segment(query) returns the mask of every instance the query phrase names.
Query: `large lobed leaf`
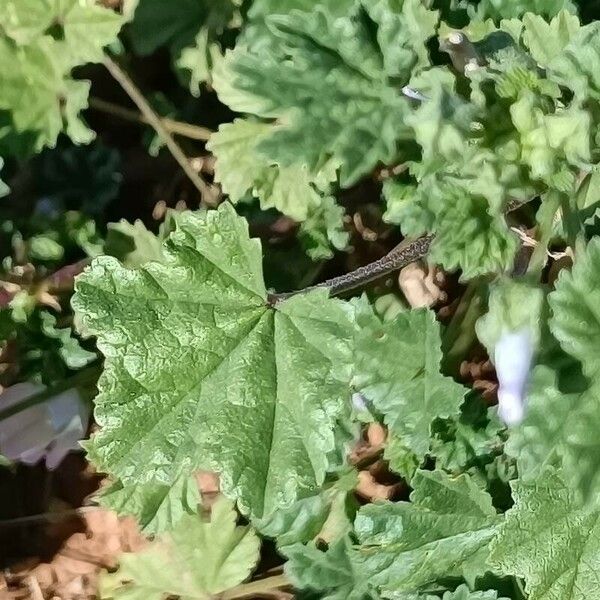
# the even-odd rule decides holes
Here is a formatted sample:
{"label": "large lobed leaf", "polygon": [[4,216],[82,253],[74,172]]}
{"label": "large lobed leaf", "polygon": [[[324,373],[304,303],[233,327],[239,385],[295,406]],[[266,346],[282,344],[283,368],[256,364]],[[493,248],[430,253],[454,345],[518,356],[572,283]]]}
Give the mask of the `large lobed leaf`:
{"label": "large lobed leaf", "polygon": [[313,492],[321,485],[329,463],[327,455],[335,449],[334,426],[349,406],[348,367],[353,330],[351,310],[344,302],[328,299],[326,290],[314,290],[270,306],[262,277],[260,243],[249,238],[245,220],[237,216],[230,204],[223,204],[219,209],[200,214],[184,213],[178,219],[177,228],[165,246],[166,264],[149,263],[137,270],[126,269],[111,257],[98,258],[77,280],[73,305],[87,333],[95,335],[106,360],[96,400],[96,418],[101,428],[88,445],[89,456],[98,467],[121,479],[123,485],[154,483],[170,486],[182,474],[201,467],[220,472],[223,492],[238,500],[242,510],[258,518]]}

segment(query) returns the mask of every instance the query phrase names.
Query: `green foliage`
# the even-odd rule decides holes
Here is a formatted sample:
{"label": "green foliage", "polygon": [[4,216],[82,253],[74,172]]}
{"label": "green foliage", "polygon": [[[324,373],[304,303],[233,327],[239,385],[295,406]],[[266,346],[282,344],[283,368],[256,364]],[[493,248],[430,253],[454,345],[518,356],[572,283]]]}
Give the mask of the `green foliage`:
{"label": "green foliage", "polygon": [[488,312],[477,322],[476,329],[478,337],[492,357],[496,345],[504,333],[525,330],[530,334],[536,346],[541,337],[542,317],[545,307],[545,298],[543,290],[524,281],[517,281],[510,279],[498,282],[491,288],[488,303]]}
{"label": "green foliage", "polygon": [[[94,435],[83,441],[89,461],[112,482],[98,496],[100,505],[136,518],[144,533],[157,537],[143,552],[122,556],[119,571],[103,578],[101,597],[131,599],[175,597],[197,600],[273,594],[282,581],[302,600],[581,600],[595,597],[600,577],[597,524],[600,487],[600,305],[598,301],[600,252],[600,14],[595,4],[562,0],[126,0],[114,11],[93,0],[0,0],[0,147],[2,176],[13,188],[0,205],[0,387],[27,380],[65,390],[78,382],[97,389]],[[174,141],[215,194],[201,194],[165,150],[173,150],[129,84],[130,105],[103,68],[81,68],[102,60],[107,46],[172,132]],[[223,495],[209,512],[196,479],[199,470],[214,473]],[[268,578],[262,569],[248,587],[237,588],[257,566],[271,565],[275,552],[286,574]],[[82,120],[91,84],[100,97],[89,116],[94,132]],[[396,285],[397,270],[404,260],[421,260],[403,272]],[[210,136],[191,134],[194,123]]]}
{"label": "green foliage", "polygon": [[597,386],[593,385],[589,389],[581,388],[566,392],[560,389],[555,372],[548,367],[540,366],[533,372],[528,399],[528,413],[523,423],[516,430],[512,431],[507,444],[506,452],[516,458],[520,476],[525,481],[529,482],[535,480],[547,465],[563,466],[563,477],[575,490],[579,490],[585,498],[594,499],[600,486],[600,451],[596,434],[598,423],[597,416],[599,407]]}
{"label": "green foliage", "polygon": [[442,577],[463,577],[470,582],[487,571],[488,546],[495,534],[499,519],[487,493],[481,490],[465,475],[455,479],[439,471],[418,471],[410,484],[414,489],[410,502],[375,504],[365,506],[360,511],[355,524],[359,545],[356,549],[356,562],[370,585],[392,591],[415,592]]}
{"label": "green foliage", "polygon": [[529,600],[548,600],[560,598],[566,600],[583,600],[596,593],[597,586],[599,533],[597,508],[580,507],[571,489],[565,485],[558,473],[551,471],[531,484],[518,482],[512,487],[516,505],[507,513],[497,539],[492,544],[490,563],[503,574],[521,577],[525,579]]}
{"label": "green foliage", "polygon": [[290,561],[287,564],[286,573],[297,589],[321,592],[324,599],[329,600],[376,600],[380,597],[372,588],[369,581],[365,580],[362,572],[356,569],[351,557],[350,541],[345,538],[335,542],[325,551],[321,551],[313,544],[305,546],[293,546],[285,550]]}
{"label": "green foliage", "polygon": [[433,433],[431,444],[431,454],[435,456],[437,467],[456,474],[468,472],[481,475],[481,471],[495,459],[503,447],[502,424],[498,418],[496,408],[487,408],[480,397],[476,394],[468,394],[461,409],[460,418],[450,419],[440,419],[432,425]]}
{"label": "green foliage", "polygon": [[390,163],[399,158],[399,141],[407,138],[408,131],[403,120],[409,109],[407,99],[397,92],[397,83],[407,83],[412,70],[422,68],[428,64],[424,42],[433,35],[437,17],[414,0],[398,3],[382,0],[378,2],[355,2],[346,15],[334,17],[328,3],[317,4],[311,12],[292,11],[285,15],[272,16],[259,39],[238,46],[230,52],[214,77],[214,84],[221,100],[235,110],[266,118],[277,117],[282,124],[258,145],[259,150],[276,163],[285,166],[298,163],[316,173],[331,157],[341,165],[340,176],[342,186],[350,185],[374,168],[379,161]]}
{"label": "green foliage", "polygon": [[286,555],[294,550],[291,546],[321,541],[330,544],[344,537],[352,528],[352,518],[356,508],[350,495],[356,484],[356,474],[353,470],[342,474],[334,483],[326,484],[320,494],[299,500],[286,509],[281,509],[268,517],[261,520],[255,520],[254,525],[262,535],[276,539],[278,545]]}
{"label": "green foliage", "polygon": [[[98,336],[98,345],[107,358],[96,401],[96,419],[104,426],[87,448],[99,467],[121,479],[124,485],[151,483],[172,484],[182,471],[197,468],[217,469],[224,491],[237,499],[243,510],[259,517],[290,505],[293,501],[318,489],[328,467],[328,454],[334,450],[333,428],[350,396],[347,389],[349,342],[353,330],[349,311],[340,301],[328,300],[326,290],[318,290],[269,306],[262,276],[259,243],[248,237],[246,221],[236,216],[230,205],[224,204],[215,212],[180,215],[177,230],[165,245],[167,264],[149,263],[134,272],[123,267],[113,258],[98,258],[78,281],[73,305],[79,313],[84,331]],[[291,468],[287,457],[296,457]]]}
{"label": "green foliage", "polygon": [[356,372],[353,385],[384,415],[384,420],[392,432],[398,435],[404,444],[420,458],[424,457],[429,449],[432,422],[437,418],[457,416],[466,390],[460,385],[440,372],[441,357],[439,325],[431,311],[417,310],[400,314],[392,321],[381,322],[368,306],[364,306],[359,321],[361,328],[356,344]]}
{"label": "green foliage", "polygon": [[483,18],[489,17],[495,20],[501,18],[509,19],[522,16],[526,13],[529,12],[541,15],[545,17],[553,17],[563,9],[572,11],[576,8],[571,0],[484,0],[478,4],[476,9],[478,17]]}
{"label": "green foliage", "polygon": [[260,541],[251,527],[236,527],[236,513],[229,501],[221,499],[212,506],[210,521],[205,521],[197,514],[184,516],[173,530],[153,543],[146,549],[134,554],[122,554],[119,569],[113,574],[105,576],[102,585],[101,598],[109,600],[144,598],[152,600],[160,600],[167,595],[175,595],[192,600],[208,600],[215,595],[239,584],[248,576],[258,560]]}
{"label": "green foliage", "polygon": [[204,26],[209,31],[221,32],[233,15],[234,9],[234,3],[229,0],[224,0],[216,3],[209,0],[183,0],[176,2],[164,2],[160,0],[137,0],[133,19],[129,27],[129,35],[134,48],[137,53],[143,55],[151,54],[158,48],[165,45],[170,47],[173,54],[177,54],[183,47],[192,45],[200,29]]}
{"label": "green foliage", "polygon": [[102,491],[98,498],[101,505],[122,514],[135,515],[143,532],[151,535],[174,529],[185,515],[196,515],[201,499],[195,477],[186,475],[176,479],[173,484],[165,485],[154,483],[127,486],[118,481],[112,484]]}
{"label": "green foliage", "polygon": [[556,286],[556,290],[548,297],[553,314],[550,320],[550,328],[564,350],[581,362],[584,374],[593,380],[598,377],[600,366],[597,356],[597,348],[600,331],[600,307],[588,300],[593,294],[599,283],[600,271],[598,267],[600,258],[600,238],[593,238],[583,253],[578,256],[572,271],[562,273]]}
{"label": "green foliage", "polygon": [[274,128],[271,124],[239,119],[221,126],[218,132],[212,136],[207,147],[213,152],[217,160],[215,170],[215,177],[234,204],[244,199],[250,194],[260,199],[261,209],[275,208],[296,221],[305,221],[310,211],[314,211],[321,204],[322,199],[314,185],[314,179],[303,166],[282,167],[263,157],[257,150],[262,140],[269,136]]}
{"label": "green foliage", "polygon": [[78,115],[86,106],[90,82],[72,80],[71,71],[74,67],[90,62],[98,62],[102,60],[104,46],[114,41],[121,25],[121,18],[110,10],[97,6],[93,0],[41,0],[1,0],[0,13],[4,16],[0,33],[0,113],[5,110],[12,129],[0,129],[0,146],[14,152],[14,136],[20,137],[25,153],[39,152],[44,146],[55,146],[59,134],[63,131],[76,143],[88,143],[95,136]]}

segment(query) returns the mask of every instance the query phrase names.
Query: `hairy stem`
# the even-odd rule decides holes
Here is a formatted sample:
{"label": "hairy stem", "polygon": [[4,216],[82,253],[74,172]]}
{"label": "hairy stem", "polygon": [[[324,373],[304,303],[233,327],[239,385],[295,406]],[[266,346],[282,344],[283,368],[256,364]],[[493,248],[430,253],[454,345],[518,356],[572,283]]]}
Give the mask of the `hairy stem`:
{"label": "hairy stem", "polygon": [[409,242],[403,242],[382,258],[374,262],[359,268],[351,272],[325,281],[316,285],[300,290],[286,293],[274,294],[269,295],[268,302],[273,306],[279,302],[297,294],[308,292],[314,289],[327,288],[332,296],[353,290],[401,268],[427,255],[433,238],[431,234]]}
{"label": "hairy stem", "polygon": [[[88,100],[90,108],[122,119],[128,121],[141,124],[150,124],[148,118],[141,113],[102,99],[92,97]],[[201,141],[207,141],[210,137],[212,133],[210,129],[184,122],[179,121],[165,117],[159,117],[166,130],[170,133],[191,139]]]}
{"label": "hairy stem", "polygon": [[192,167],[189,161],[160,118],[152,108],[146,99],[125,71],[113,60],[109,56],[105,56],[104,61],[106,68],[129,96],[147,121],[154,129],[188,177],[201,194],[204,201],[208,204],[214,204],[214,190],[200,176]]}

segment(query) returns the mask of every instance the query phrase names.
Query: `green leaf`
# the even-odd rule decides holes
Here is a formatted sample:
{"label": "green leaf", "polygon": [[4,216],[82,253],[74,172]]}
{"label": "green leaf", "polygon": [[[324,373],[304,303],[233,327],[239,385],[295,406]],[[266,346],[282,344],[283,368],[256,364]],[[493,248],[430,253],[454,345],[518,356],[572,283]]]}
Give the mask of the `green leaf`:
{"label": "green leaf", "polygon": [[192,45],[197,34],[203,26],[217,33],[221,32],[227,25],[234,13],[234,3],[229,0],[222,0],[215,2],[208,0],[179,0],[175,2],[165,2],[161,0],[139,0],[129,29],[129,33],[135,52],[141,55],[149,55],[162,46],[166,45],[170,46],[172,54],[177,54],[183,47]]}
{"label": "green leaf", "polygon": [[498,418],[496,407],[488,408],[482,399],[476,393],[468,394],[462,407],[460,417],[456,419],[437,420],[433,425],[433,434],[431,444],[431,453],[436,459],[436,466],[456,474],[475,468],[483,468],[492,462],[501,451],[503,444],[503,439],[500,434],[504,427]]}
{"label": "green leaf", "polygon": [[[430,85],[426,91],[427,95],[427,101],[422,103],[413,113],[406,118],[406,123],[412,127],[415,133],[415,139],[422,149],[422,168],[425,172],[455,161],[457,156],[460,156],[466,152],[476,109],[474,105],[465,101],[455,93],[453,88],[454,82],[453,78],[448,71],[442,69],[434,76],[428,71]],[[419,85],[419,90],[424,86]]]}
{"label": "green leaf", "polygon": [[522,160],[529,165],[531,178],[542,180],[552,187],[565,191],[571,191],[575,177],[569,173],[566,186],[558,186],[556,173],[565,170],[564,162],[581,169],[591,161],[590,137],[591,121],[590,113],[574,104],[563,110],[557,111],[553,114],[546,114],[538,105],[536,97],[532,92],[524,95],[509,108],[512,120],[521,137],[521,146]]}
{"label": "green leaf", "polygon": [[322,483],[329,464],[327,455],[335,449],[334,425],[350,407],[349,379],[350,343],[353,331],[351,306],[328,298],[326,289],[294,296],[270,307],[262,276],[260,243],[248,237],[247,223],[226,202],[216,210],[198,214],[182,213],[177,220],[177,230],[165,245],[166,264],[150,263],[133,272],[107,256],[96,260],[77,281],[73,304],[84,330],[98,337],[98,346],[106,358],[96,403],[96,419],[102,428],[88,445],[90,457],[101,469],[122,480],[124,485],[149,483],[172,484],[178,475],[200,468],[220,473],[223,492],[238,501],[242,510],[257,518],[290,505],[298,498],[313,494]]}
{"label": "green leaf", "polygon": [[[516,458],[519,474],[522,480],[529,482],[536,478],[549,465],[562,466],[564,480],[581,493],[583,498],[595,501],[600,490],[600,444],[596,433],[599,426],[600,403],[597,383],[586,389],[580,386],[565,392],[561,387],[556,373],[548,366],[537,366],[532,376],[527,399],[527,412],[523,423],[511,432],[506,447],[506,453]],[[572,365],[568,372],[575,370]]]}
{"label": "green leaf", "polygon": [[477,13],[480,18],[490,17],[494,19],[507,19],[520,17],[527,12],[529,12],[549,17],[553,17],[563,10],[567,10],[572,12],[576,12],[575,4],[570,0],[482,0],[477,6]]}
{"label": "green leaf", "polygon": [[389,184],[384,188],[388,205],[386,219],[401,224],[402,232],[407,236],[418,236],[428,232],[437,234],[431,245],[429,257],[430,262],[440,264],[449,271],[462,269],[462,278],[466,280],[483,274],[505,272],[512,268],[518,244],[516,237],[509,229],[500,208],[491,207],[489,199],[484,194],[495,194],[494,189],[498,187],[498,181],[491,177],[486,181],[486,168],[492,168],[487,160],[480,166],[479,181],[453,175],[440,180],[438,173],[424,178],[418,187],[413,185],[408,187],[396,184]]}
{"label": "green leaf", "polygon": [[0,12],[5,18],[2,31],[19,45],[32,44],[45,35],[51,34],[57,39],[62,57],[72,66],[93,62],[101,62],[103,57],[103,48],[115,40],[122,23],[121,17],[115,12],[99,5],[93,0],[0,0]]}
{"label": "green leaf", "polygon": [[398,474],[407,481],[411,480],[422,461],[404,444],[401,438],[388,432],[384,454],[384,459],[388,462],[388,466],[390,470]]}
{"label": "green leaf", "polygon": [[104,250],[106,254],[116,257],[126,266],[132,268],[139,267],[148,262],[165,262],[164,243],[168,236],[175,228],[175,217],[171,217],[161,225],[158,235],[149,231],[141,220],[137,220],[132,223],[122,220],[116,223],[109,223]]}
{"label": "green leaf", "polygon": [[190,93],[195,97],[201,96],[201,85],[206,82],[210,83],[212,70],[215,63],[222,57],[219,45],[211,40],[211,31],[206,27],[202,27],[198,33],[194,41],[194,45],[183,49],[180,56],[175,63],[177,67],[185,72],[189,72],[188,76]]}
{"label": "green leaf", "polygon": [[287,547],[296,544],[305,544],[312,541],[331,543],[345,536],[352,528],[352,519],[355,508],[350,496],[357,483],[357,476],[355,470],[340,474],[340,478],[332,484],[326,485],[320,494],[306,498],[297,501],[288,508],[279,510],[264,519],[255,519],[252,524],[264,536],[275,538],[278,546],[285,555],[287,552]]}
{"label": "green leaf", "polygon": [[210,521],[204,521],[197,515],[184,515],[173,531],[137,553],[121,555],[119,562],[120,566],[117,572],[103,577],[101,584],[101,599],[122,599],[143,598],[149,600],[160,600],[166,596],[179,596],[191,600],[210,600],[214,595],[232,588],[246,579],[254,567],[259,557],[259,540],[251,527],[236,527],[237,515],[230,502],[222,498],[212,506]]}
{"label": "green leaf", "polygon": [[[498,593],[492,590],[486,591],[470,591],[466,585],[460,585],[456,590],[446,592],[441,596],[426,594],[407,594],[392,594],[389,596],[390,600],[498,600]],[[499,600],[509,600],[505,598]]]}
{"label": "green leaf", "polygon": [[545,476],[531,483],[518,482],[512,483],[515,506],[507,512],[496,539],[492,542],[490,563],[503,574],[524,578],[529,600],[586,600],[597,593],[600,567],[600,529],[597,509],[580,507],[572,490],[567,487],[557,472],[548,472]]}
{"label": "green leaf", "polygon": [[216,156],[215,178],[233,203],[246,199],[248,192],[260,199],[261,209],[275,208],[295,220],[304,222],[309,212],[319,206],[322,199],[312,184],[313,180],[305,166],[296,166],[282,167],[270,161],[258,151],[259,143],[274,129],[273,125],[250,120],[237,119],[232,123],[221,125],[218,132],[212,135],[206,147]]}
{"label": "green leaf", "polygon": [[403,117],[409,112],[409,102],[400,92],[399,82],[408,82],[412,68],[418,68],[426,58],[423,40],[433,35],[436,17],[413,0],[408,0],[400,5],[389,0],[380,0],[376,3],[356,1],[353,9],[336,16],[325,4],[317,4],[311,12],[293,11],[286,15],[271,16],[261,36],[248,45],[240,43],[226,58],[214,74],[214,85],[221,100],[234,110],[268,118],[277,117],[281,125],[259,144],[259,150],[283,167],[295,164],[307,165],[311,172],[317,171],[332,157],[341,167],[341,184],[346,188],[374,168],[379,162],[388,163],[397,160],[400,153],[399,142],[409,137]]}
{"label": "green leaf", "polygon": [[540,287],[524,281],[517,281],[506,278],[500,280],[491,286],[488,304],[488,312],[477,321],[476,328],[477,336],[487,350],[489,355],[493,357],[495,347],[504,333],[526,330],[530,333],[533,343],[536,347],[541,339],[543,318],[545,314],[545,293]]}
{"label": "green leaf", "polygon": [[147,534],[155,534],[173,530],[185,515],[196,515],[201,499],[197,483],[194,476],[183,476],[175,480],[174,485],[163,485],[156,483],[152,483],[137,485],[124,485],[119,481],[115,482],[101,492],[97,499],[101,505],[122,515],[131,515],[135,517],[143,532]]}
{"label": "green leaf", "polygon": [[563,9],[548,23],[541,15],[530,13],[525,14],[523,18],[524,29],[523,34],[523,40],[527,46],[533,58],[542,66],[548,65],[554,58],[560,54],[579,30],[580,24],[577,16]]}
{"label": "green leaf", "polygon": [[301,225],[298,232],[298,236],[311,259],[316,260],[328,259],[334,257],[332,248],[340,251],[346,249],[351,235],[344,229],[344,209],[335,200],[332,196],[323,196],[319,206],[309,211],[306,219]]}
{"label": "green leaf", "polygon": [[469,583],[487,571],[488,545],[495,535],[499,518],[492,505],[490,496],[474,484],[467,475],[452,478],[440,471],[418,471],[411,483],[414,490],[411,495],[411,502],[373,504],[362,507],[355,522],[356,533],[359,543],[355,550],[355,560],[360,566],[364,577],[374,586],[384,590],[413,592],[443,577],[464,577]]}
{"label": "green leaf", "polygon": [[330,544],[326,551],[319,550],[315,544],[309,544],[305,546],[299,544],[286,548],[286,553],[288,560],[285,566],[285,572],[297,589],[322,593],[323,600],[377,600],[379,597],[371,587],[370,582],[362,577],[362,573],[356,569],[351,556],[351,546],[347,537]]}
{"label": "green leaf", "polygon": [[498,599],[498,593],[495,591],[470,591],[466,585],[461,585],[453,592],[447,592],[442,596],[442,600],[494,600]]}
{"label": "green leaf", "polygon": [[597,66],[600,61],[600,23],[595,21],[579,29],[562,52],[551,61],[547,68],[548,76],[575,93],[575,97],[580,100],[591,98],[596,100],[600,99],[600,86],[597,79]]}
{"label": "green leaf", "polygon": [[95,360],[97,356],[94,352],[90,352],[84,349],[76,338],[72,336],[71,328],[56,328],[57,320],[53,315],[48,312],[42,312],[40,316],[42,325],[42,331],[46,336],[59,341],[60,345],[59,350],[59,354],[67,366],[71,369],[81,369]]}
{"label": "green leaf", "polygon": [[60,51],[60,47],[56,41],[47,37],[42,38],[34,46],[16,47],[10,42],[0,36],[0,109],[10,111],[13,125],[16,132],[22,134],[30,132],[34,135],[32,151],[38,151],[44,146],[55,146],[58,135],[64,130],[75,143],[89,143],[95,136],[79,118],[79,112],[87,107],[89,82],[68,79],[69,67]]}
{"label": "green leaf", "polygon": [[440,372],[441,350],[440,330],[433,311],[422,309],[401,313],[393,321],[381,322],[368,307],[360,320],[361,329],[356,341],[356,372],[353,385],[384,415],[384,421],[393,433],[399,436],[404,444],[420,458],[424,457],[429,449],[432,422],[437,418],[458,415],[466,389]]}
{"label": "green leaf", "polygon": [[549,303],[553,314],[549,321],[550,329],[565,351],[581,362],[584,374],[593,381],[600,377],[600,360],[598,360],[600,344],[600,306],[591,301],[600,282],[600,237],[595,237],[588,244],[584,251],[578,253],[572,271],[562,270],[554,290],[549,296]]}

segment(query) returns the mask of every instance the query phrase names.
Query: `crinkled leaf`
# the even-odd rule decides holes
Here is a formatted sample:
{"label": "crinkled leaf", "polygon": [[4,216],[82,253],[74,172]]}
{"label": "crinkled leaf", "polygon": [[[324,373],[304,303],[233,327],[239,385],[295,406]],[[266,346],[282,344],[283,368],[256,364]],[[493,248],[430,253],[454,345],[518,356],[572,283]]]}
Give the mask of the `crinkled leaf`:
{"label": "crinkled leaf", "polygon": [[401,313],[393,321],[381,322],[368,307],[361,321],[361,329],[356,341],[356,372],[353,385],[384,415],[384,420],[391,430],[401,438],[403,443],[421,459],[429,449],[432,422],[437,418],[457,415],[467,389],[440,373],[441,349],[440,330],[433,311],[422,309]]}
{"label": "crinkled leaf", "polygon": [[[498,600],[498,593],[492,590],[486,591],[471,591],[467,585],[460,585],[456,590],[444,592],[443,596],[433,595],[425,593],[421,594],[413,594],[393,593],[386,597],[392,600]],[[500,598],[499,600],[509,600]]]}
{"label": "crinkled leaf", "polygon": [[59,354],[67,366],[71,369],[80,369],[97,359],[96,353],[85,350],[82,346],[77,338],[73,337],[70,328],[56,328],[57,320],[52,314],[45,312],[41,313],[42,330],[45,335],[60,342]]}
{"label": "crinkled leaf", "polygon": [[581,28],[571,39],[568,45],[547,66],[548,76],[567,88],[573,90],[577,99],[582,100],[592,98],[596,100],[600,99],[600,82],[598,78],[598,69],[600,65],[600,23],[596,21]]}
{"label": "crinkled leaf", "polygon": [[524,29],[523,34],[523,39],[533,57],[540,65],[545,66],[561,53],[581,27],[577,16],[563,9],[549,23],[539,14],[528,13],[524,15],[523,20]]}
{"label": "crinkled leaf", "polygon": [[142,221],[137,220],[132,223],[122,220],[116,223],[109,223],[104,250],[106,254],[116,257],[127,267],[136,268],[148,262],[165,262],[164,242],[175,228],[176,216],[170,214],[159,229],[158,235],[148,230]]}
{"label": "crinkled leaf", "polygon": [[493,19],[507,19],[520,17],[527,12],[530,12],[548,17],[553,17],[563,10],[576,11],[574,3],[570,0],[483,0],[477,4],[477,13],[480,18],[490,17]]}
{"label": "crinkled leaf", "polygon": [[454,479],[440,471],[418,471],[411,483],[414,490],[411,495],[411,502],[373,504],[362,507],[354,524],[359,543],[355,550],[355,560],[370,583],[385,590],[414,592],[442,577],[463,577],[470,582],[487,571],[487,559],[489,543],[495,535],[499,519],[487,493],[476,486],[466,474]]}
{"label": "crinkled leaf", "polygon": [[479,395],[474,393],[468,395],[461,409],[460,418],[439,420],[433,424],[433,434],[431,444],[431,453],[436,459],[436,466],[456,474],[475,468],[483,468],[494,460],[503,447],[503,439],[500,434],[504,427],[497,416],[496,408],[488,408]]}
{"label": "crinkled leaf", "polygon": [[521,146],[522,160],[529,165],[531,178],[543,180],[552,187],[570,192],[575,177],[570,173],[564,186],[560,186],[557,174],[566,170],[565,163],[581,168],[591,160],[590,138],[591,118],[589,112],[574,105],[551,114],[544,114],[542,108],[537,105],[537,100],[534,94],[530,93],[523,96],[511,106],[510,113],[514,124],[521,137]]}
{"label": "crinkled leaf", "polygon": [[405,445],[400,437],[388,432],[384,454],[384,459],[388,462],[388,466],[390,470],[398,474],[407,481],[411,480],[422,461]]}
{"label": "crinkled leaf", "polygon": [[357,482],[357,478],[354,470],[342,474],[338,480],[324,488],[320,494],[299,500],[286,509],[281,509],[263,519],[254,519],[253,524],[262,535],[275,538],[278,546],[285,555],[287,547],[296,544],[305,544],[312,541],[331,543],[345,536],[352,528],[352,521],[355,508],[350,496]]}
{"label": "crinkled leaf", "polygon": [[309,211],[306,219],[299,228],[298,235],[308,255],[314,260],[330,259],[333,255],[333,249],[344,250],[347,246],[351,235],[344,229],[344,209],[335,200],[332,196],[322,196],[320,205]]}
{"label": "crinkled leaf", "polygon": [[488,312],[476,322],[476,330],[478,338],[487,350],[489,355],[493,356],[496,345],[504,333],[526,330],[536,346],[541,337],[542,321],[545,309],[545,293],[540,287],[524,281],[517,281],[510,279],[502,279],[494,284],[491,288],[488,303]]}
{"label": "crinkled leaf", "polygon": [[143,532],[147,534],[154,534],[172,530],[184,515],[196,514],[201,500],[197,483],[195,477],[186,475],[177,479],[173,485],[166,485],[155,483],[123,485],[120,481],[115,482],[101,492],[97,499],[101,505],[122,515],[131,515],[135,516]]}
{"label": "crinkled leaf", "polygon": [[600,397],[597,384],[587,389],[574,389],[567,392],[562,390],[554,370],[546,366],[538,366],[533,373],[527,397],[527,410],[525,419],[519,427],[511,430],[505,451],[516,459],[520,477],[525,481],[532,481],[549,465],[562,465],[564,473],[563,478],[586,499],[595,500],[600,490],[600,445],[597,434],[600,423]]}
{"label": "crinkled leaf", "polygon": [[286,553],[288,560],[285,566],[286,573],[297,589],[321,593],[322,600],[376,600],[380,598],[370,584],[356,568],[351,557],[350,542],[347,537],[333,543],[324,551],[318,549],[314,542],[304,546],[299,544],[286,548]]}
{"label": "crinkled leaf", "polygon": [[518,481],[512,484],[515,506],[507,512],[496,539],[492,542],[490,563],[503,574],[524,578],[529,600],[587,600],[597,593],[600,568],[600,530],[598,509],[579,506],[575,495],[557,473],[550,471],[538,480],[528,483]]}
{"label": "crinkled leaf", "polygon": [[234,587],[247,578],[259,558],[260,541],[251,527],[236,527],[237,515],[231,503],[221,498],[212,507],[210,521],[205,521],[197,514],[183,516],[173,531],[163,536],[146,548],[136,553],[121,555],[117,572],[104,576],[101,585],[101,597],[117,599],[143,598],[149,600],[161,600],[166,596],[180,596],[189,600],[210,600],[214,595]]}
{"label": "crinkled leaf", "polygon": [[42,38],[34,46],[16,47],[10,42],[0,37],[0,109],[10,110],[13,126],[17,133],[30,133],[34,136],[32,151],[38,151],[44,146],[55,146],[58,135],[64,130],[75,143],[89,143],[94,135],[80,119],[79,114],[87,105],[89,82],[68,79],[69,68],[60,52],[57,42],[47,37]]}
{"label": "crinkled leaf", "polygon": [[77,281],[73,305],[86,331],[97,336],[98,346],[107,359],[96,399],[96,420],[102,427],[88,445],[90,457],[101,469],[122,480],[124,485],[149,483],[172,484],[176,476],[199,467],[220,473],[223,492],[239,501],[242,510],[258,518],[312,493],[321,485],[328,466],[328,454],[335,449],[334,425],[349,406],[348,369],[352,331],[351,310],[344,302],[328,299],[325,289],[298,295],[270,307],[262,276],[260,243],[248,237],[247,225],[226,202],[216,210],[198,214],[184,213],[178,217],[177,229],[165,246],[166,264],[149,263],[137,270],[126,269],[111,257],[98,258]]}
{"label": "crinkled leaf", "polygon": [[600,282],[600,237],[595,237],[588,244],[584,251],[578,254],[572,271],[563,270],[556,284],[555,290],[549,295],[549,303],[553,313],[549,323],[551,331],[560,343],[564,350],[581,362],[584,374],[593,381],[600,377],[600,304],[593,301]]}
{"label": "crinkled leaf", "polygon": [[[311,171],[316,171],[332,157],[341,165],[341,182],[343,186],[351,185],[380,162],[388,163],[397,159],[399,151],[398,143],[409,135],[403,120],[410,106],[394,80],[408,81],[412,68],[422,63],[426,56],[423,40],[433,35],[435,17],[411,0],[399,5],[386,0],[377,3],[357,1],[352,10],[336,17],[327,5],[317,4],[311,12],[293,11],[286,15],[271,16],[262,36],[249,45],[239,44],[226,58],[214,75],[214,85],[221,99],[233,109],[269,118],[278,117],[281,124],[258,147],[280,165],[306,164]],[[426,20],[415,21],[415,11],[429,15]]]}
{"label": "crinkled leaf", "polygon": [[103,47],[115,40],[123,21],[116,12],[100,6],[93,0],[0,0],[0,12],[3,16],[3,31],[19,45],[35,43],[39,38],[50,33],[53,27],[58,27],[59,35],[55,36],[63,59],[72,66],[92,62],[101,62],[103,55]]}
{"label": "crinkled leaf", "polygon": [[207,147],[216,156],[215,180],[221,184],[224,192],[229,195],[230,200],[235,203],[245,198],[250,193],[260,199],[261,209],[275,208],[284,214],[298,221],[305,221],[309,211],[319,206],[322,199],[312,184],[312,180],[306,167],[298,166],[281,167],[269,160],[258,151],[258,145],[273,129],[273,125],[249,120],[237,119],[232,123],[223,124],[211,138]]}

